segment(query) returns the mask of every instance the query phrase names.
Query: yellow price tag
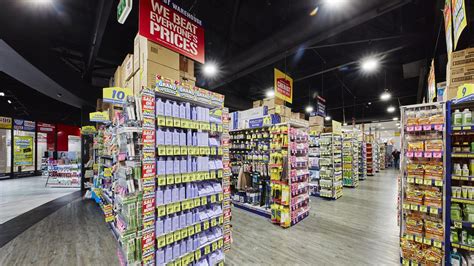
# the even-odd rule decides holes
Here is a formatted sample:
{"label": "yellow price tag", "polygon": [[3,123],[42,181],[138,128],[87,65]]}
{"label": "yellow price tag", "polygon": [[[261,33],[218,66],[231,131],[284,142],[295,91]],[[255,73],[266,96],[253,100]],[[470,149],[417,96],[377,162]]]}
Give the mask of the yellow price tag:
{"label": "yellow price tag", "polygon": [[210,126],[210,130],[214,132],[217,131],[217,125],[213,123],[211,123]]}
{"label": "yellow price tag", "polygon": [[175,180],[175,179],[174,175],[167,175],[166,177],[166,181],[167,185],[171,185],[174,184]]}
{"label": "yellow price tag", "polygon": [[219,147],[218,150],[218,155],[223,155],[223,148]]}
{"label": "yellow price tag", "polygon": [[167,127],[173,127],[173,118],[171,117],[165,117],[165,123]]}
{"label": "yellow price tag", "polygon": [[222,178],[223,176],[223,171],[222,170],[218,170],[217,175],[218,178]]}
{"label": "yellow price tag", "polygon": [[424,185],[431,185],[432,184],[432,180],[426,179],[424,181]]}
{"label": "yellow price tag", "polygon": [[201,199],[200,198],[196,198],[195,200],[194,198],[194,206],[196,207],[201,206]]}
{"label": "yellow price tag", "polygon": [[424,238],[424,239],[423,243],[427,245],[431,245],[432,243],[431,244],[431,239]]}
{"label": "yellow price tag", "polygon": [[211,251],[211,247],[212,246],[208,245],[204,247],[204,255],[206,255],[210,253]]}
{"label": "yellow price tag", "polygon": [[201,231],[201,224],[196,224],[194,227],[195,234],[196,233],[200,233]]}
{"label": "yellow price tag", "polygon": [[174,211],[175,213],[181,211],[181,206],[180,202],[178,202],[174,204]]}
{"label": "yellow price tag", "polygon": [[433,242],[433,246],[439,248],[443,247],[442,246],[442,243],[440,241],[434,240]]}
{"label": "yellow price tag", "polygon": [[166,155],[170,156],[174,155],[174,153],[173,146],[166,146]]}
{"label": "yellow price tag", "polygon": [[422,243],[423,243],[423,237],[417,236],[415,236],[415,242]]}
{"label": "yellow price tag", "polygon": [[158,217],[162,217],[166,215],[166,207],[164,206],[158,206],[157,209],[157,215]]}
{"label": "yellow price tag", "polygon": [[213,227],[217,226],[217,218],[213,219],[211,219],[211,227]]}
{"label": "yellow price tag", "polygon": [[219,193],[218,196],[218,200],[221,201],[223,200],[223,193]]}
{"label": "yellow price tag", "polygon": [[219,219],[219,224],[223,224],[223,220],[224,220],[223,216],[220,216]]}
{"label": "yellow price tag", "polygon": [[173,233],[173,238],[175,242],[180,240],[181,238],[181,231],[177,231]]}
{"label": "yellow price tag", "polygon": [[216,177],[216,172],[212,170],[210,172],[210,177],[211,179],[215,179]]}
{"label": "yellow price tag", "polygon": [[174,176],[174,180],[175,184],[180,184],[182,182],[182,178],[181,174],[175,174]]}
{"label": "yellow price tag", "polygon": [[205,196],[206,197],[202,197],[201,200],[201,205],[206,205],[207,203],[207,197]]}
{"label": "yellow price tag", "polygon": [[217,242],[219,243],[219,248],[221,248],[222,247],[224,242],[223,243],[223,239],[221,239]]}
{"label": "yellow price tag", "polygon": [[188,230],[188,236],[190,236],[194,235],[195,229],[195,227],[194,226],[190,226],[187,230]]}
{"label": "yellow price tag", "polygon": [[405,266],[409,266],[410,265],[410,261],[405,259],[402,260],[402,265]]}
{"label": "yellow price tag", "polygon": [[456,221],[454,221],[454,227],[457,228],[461,229],[462,227],[462,222]]}
{"label": "yellow price tag", "polygon": [[176,155],[180,155],[181,150],[180,147],[181,146],[173,146],[173,154]]}
{"label": "yellow price tag", "polygon": [[217,151],[215,147],[210,147],[210,155],[217,155]]}
{"label": "yellow price tag", "polygon": [[174,208],[173,204],[170,204],[166,205],[166,212],[167,214],[171,214],[174,213]]}
{"label": "yellow price tag", "polygon": [[158,151],[158,155],[160,156],[162,156],[166,155],[166,147],[164,146],[159,146],[157,147]]}
{"label": "yellow price tag", "polygon": [[218,132],[222,132],[223,130],[223,129],[222,125],[218,124],[217,126],[217,130]]}
{"label": "yellow price tag", "polygon": [[180,148],[181,152],[180,150],[181,155],[187,155],[188,154],[188,150],[187,146],[183,146]]}
{"label": "yellow price tag", "polygon": [[428,207],[423,205],[420,206],[420,211],[422,212],[426,212],[424,213],[428,212]]}
{"label": "yellow price tag", "polygon": [[190,175],[187,173],[183,173],[185,174],[181,174],[182,178],[182,182],[185,183],[191,182],[190,181]]}
{"label": "yellow price tag", "polygon": [[157,125],[160,126],[166,126],[166,120],[164,116],[157,116]]}
{"label": "yellow price tag", "polygon": [[181,232],[181,238],[186,238],[188,236],[188,232],[187,229],[182,229]]}
{"label": "yellow price tag", "polygon": [[438,214],[439,213],[437,208],[430,208],[430,213],[433,214]]}
{"label": "yellow price tag", "polygon": [[166,185],[166,176],[157,176],[157,181],[159,186],[162,186]]}
{"label": "yellow price tag", "polygon": [[181,127],[186,129],[187,127],[188,129],[188,120],[186,119],[181,119]]}
{"label": "yellow price tag", "polygon": [[443,185],[443,181],[439,180],[435,180],[435,186],[442,187]]}
{"label": "yellow price tag", "polygon": [[194,252],[194,256],[196,261],[200,259],[201,257],[201,250],[197,250]]}
{"label": "yellow price tag", "polygon": [[209,222],[207,221],[205,221],[201,224],[203,224],[203,230],[208,230],[209,228]]}
{"label": "yellow price tag", "polygon": [[174,118],[173,121],[173,126],[176,127],[181,127],[181,120],[178,118]]}
{"label": "yellow price tag", "polygon": [[157,240],[157,244],[158,248],[162,248],[162,247],[166,246],[166,237],[164,236],[160,236],[162,237],[158,237]]}
{"label": "yellow price tag", "polygon": [[211,244],[212,251],[216,250],[218,248],[218,244],[219,243],[215,242]]}
{"label": "yellow price tag", "polygon": [[211,195],[210,197],[210,201],[211,203],[215,203],[216,201],[216,195]]}
{"label": "yellow price tag", "polygon": [[410,208],[410,204],[408,204],[404,203],[403,205],[403,209],[409,210]]}
{"label": "yellow price tag", "polygon": [[166,245],[169,245],[173,243],[174,241],[174,239],[173,234],[169,234],[165,236],[166,238]]}
{"label": "yellow price tag", "polygon": [[407,178],[407,183],[414,183],[414,178]]}
{"label": "yellow price tag", "polygon": [[411,203],[410,209],[413,210],[418,210],[418,205],[412,204]]}
{"label": "yellow price tag", "polygon": [[126,101],[128,96],[133,96],[133,92],[131,88],[110,87],[106,87],[108,88],[103,88],[103,101],[107,103],[118,104],[124,104]]}
{"label": "yellow price tag", "polygon": [[190,209],[189,207],[189,203],[188,201],[184,201],[182,202],[181,203],[181,207],[183,211],[186,210]]}
{"label": "yellow price tag", "polygon": [[417,178],[415,180],[416,185],[417,184],[423,184],[423,179]]}

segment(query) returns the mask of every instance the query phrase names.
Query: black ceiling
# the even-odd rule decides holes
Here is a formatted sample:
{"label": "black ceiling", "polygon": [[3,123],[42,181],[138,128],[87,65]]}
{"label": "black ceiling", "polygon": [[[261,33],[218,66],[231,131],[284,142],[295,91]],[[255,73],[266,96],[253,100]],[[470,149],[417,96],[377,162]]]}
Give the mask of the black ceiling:
{"label": "black ceiling", "polygon": [[[273,85],[273,67],[284,70],[295,79],[294,102],[292,106],[295,111],[302,111],[309,104],[314,93],[318,93],[327,99],[328,112],[334,119],[350,121],[354,117],[359,121],[368,121],[392,119],[385,109],[388,103],[379,101],[378,96],[387,88],[394,96],[390,104],[397,106],[416,103],[419,88],[420,72],[423,81],[426,77],[426,68],[434,54],[439,58],[442,66],[446,51],[443,30],[435,50],[435,45],[442,20],[441,10],[445,1],[407,0],[379,0],[349,1],[344,9],[331,11],[320,1],[263,0],[259,1],[232,0],[227,1],[211,0],[207,1],[181,0],[179,5],[203,20],[206,34],[206,60],[216,61],[221,68],[220,76],[213,80],[207,80],[198,75],[198,85],[226,94],[226,103],[232,110],[250,108],[253,100],[262,99],[266,90]],[[34,0],[6,0],[0,9],[0,37],[29,61],[63,87],[90,103],[89,110],[101,94],[101,88],[108,85],[108,80],[127,53],[133,52],[133,39],[138,30],[138,0],[134,1],[133,11],[123,26],[116,21],[117,0],[53,0],[53,5],[39,6],[34,4]],[[43,96],[41,105],[32,105],[37,95],[3,74],[0,78],[0,90],[7,89],[15,96],[17,101],[23,102],[29,113],[47,114],[49,119],[64,119],[69,109],[60,107],[61,114],[52,107],[61,106],[57,100]],[[365,56],[379,54],[383,59],[383,67],[375,74],[368,76],[361,73],[356,62]],[[95,30],[104,32],[91,71],[91,75],[87,75]],[[404,78],[403,65],[422,60],[412,72],[411,78]],[[0,115],[15,113],[9,105],[0,104]],[[322,7],[314,18],[308,15],[317,4]],[[76,121],[80,119],[79,109],[70,109],[79,114],[69,116]],[[98,18],[107,18],[107,13],[111,13],[101,29]],[[437,75],[444,77],[443,68],[438,66]],[[422,81],[421,88],[427,87]]]}

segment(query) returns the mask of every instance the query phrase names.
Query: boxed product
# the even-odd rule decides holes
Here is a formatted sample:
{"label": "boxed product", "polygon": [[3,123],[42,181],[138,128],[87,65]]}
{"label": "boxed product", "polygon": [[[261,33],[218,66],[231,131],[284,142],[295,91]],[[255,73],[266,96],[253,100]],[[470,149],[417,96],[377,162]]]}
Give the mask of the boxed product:
{"label": "boxed product", "polygon": [[114,77],[114,85],[117,87],[122,87],[122,70],[121,66],[118,66],[115,72]]}
{"label": "boxed product", "polygon": [[268,109],[266,106],[262,106],[260,107],[252,108],[244,111],[240,111],[239,114],[239,119],[242,120],[248,120],[250,119],[262,117],[268,114]]}
{"label": "boxed product", "polygon": [[474,48],[468,48],[466,49],[454,52],[451,53],[451,69],[455,67],[457,67],[471,63],[474,63]]}
{"label": "boxed product", "polygon": [[130,79],[133,75],[133,62],[134,58],[132,54],[127,54],[121,66],[122,70],[122,77],[123,81],[122,82],[124,83]]}
{"label": "boxed product", "polygon": [[446,93],[445,100],[445,101],[455,99],[457,96],[457,92],[458,86],[449,86],[446,88],[445,95]]}
{"label": "boxed product", "polygon": [[142,87],[153,88],[156,86],[156,77],[159,76],[177,81],[179,80],[179,71],[175,69],[170,68],[164,65],[148,60],[142,64],[140,71],[136,74],[140,76],[139,77],[138,88]]}
{"label": "boxed product", "polygon": [[309,128],[309,132],[313,133],[314,132],[316,134],[322,133],[324,129],[324,125],[320,125],[312,126],[310,124]]}
{"label": "boxed product", "polygon": [[262,100],[256,100],[258,101],[253,101],[253,108],[262,106],[263,102]]}
{"label": "boxed product", "polygon": [[446,91],[447,89],[446,82],[439,82],[441,83],[437,83],[437,93],[436,91],[437,98],[437,102],[442,102],[446,101]]}
{"label": "boxed product", "polygon": [[262,106],[267,106],[269,110],[275,108],[276,105],[284,105],[284,100],[280,99],[281,98],[273,97],[275,98],[264,99],[262,103]]}
{"label": "boxed product", "polygon": [[320,116],[312,116],[310,117],[309,118],[309,125],[312,126],[324,126],[324,117]]}
{"label": "boxed product", "polygon": [[134,89],[134,79],[132,76],[132,78],[124,82],[123,87],[126,88],[130,88],[132,91],[133,93]]}
{"label": "boxed product", "polygon": [[167,67],[176,70],[178,73],[178,78],[174,79],[179,81],[180,59],[179,54],[148,40],[148,39],[142,36],[136,35],[134,42],[134,72],[137,71],[149,61],[163,65]]}
{"label": "boxed product", "polygon": [[182,55],[179,55],[179,69],[182,76],[188,79],[197,79],[195,78],[194,65],[194,61]]}

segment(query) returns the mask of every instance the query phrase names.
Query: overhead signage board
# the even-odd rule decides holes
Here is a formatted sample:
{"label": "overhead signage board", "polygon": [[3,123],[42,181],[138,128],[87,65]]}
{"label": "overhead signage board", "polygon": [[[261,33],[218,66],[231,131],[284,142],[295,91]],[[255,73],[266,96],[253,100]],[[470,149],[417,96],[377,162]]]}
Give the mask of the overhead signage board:
{"label": "overhead signage board", "polygon": [[109,113],[106,111],[102,111],[104,112],[93,112],[89,114],[89,120],[92,122],[110,122],[110,120]]}
{"label": "overhead signage board", "polygon": [[133,3],[133,1],[131,0],[120,0],[118,5],[117,6],[117,21],[122,24],[124,24],[124,23],[128,17],[132,9]]}
{"label": "overhead signage board", "polygon": [[139,7],[139,34],[152,41],[203,64],[205,63],[205,44],[204,29],[202,25],[202,21],[170,0],[141,0]]}
{"label": "overhead signage board", "polygon": [[34,132],[35,131],[35,127],[36,125],[34,121],[23,120],[19,119],[14,119],[14,129],[18,130]]}
{"label": "overhead signage board", "polygon": [[332,132],[336,134],[342,134],[342,124],[340,122],[332,120]]}
{"label": "overhead signage board", "polygon": [[451,5],[452,11],[453,28],[454,40],[454,50],[456,50],[457,46],[459,40],[463,30],[466,28],[467,24],[465,1],[463,0],[452,0],[452,7]]}
{"label": "overhead signage board", "polygon": [[4,117],[0,116],[0,128],[3,129],[11,129],[12,127],[12,118],[8,117]]}
{"label": "overhead signage board", "polygon": [[289,103],[292,103],[293,89],[293,79],[290,77],[285,73],[275,68],[274,71],[274,85],[275,97],[279,98]]}

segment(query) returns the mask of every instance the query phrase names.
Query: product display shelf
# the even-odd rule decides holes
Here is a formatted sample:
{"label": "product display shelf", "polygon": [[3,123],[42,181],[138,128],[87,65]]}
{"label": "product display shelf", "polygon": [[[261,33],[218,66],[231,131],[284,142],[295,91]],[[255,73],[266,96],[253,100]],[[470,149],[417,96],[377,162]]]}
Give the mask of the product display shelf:
{"label": "product display shelf", "polygon": [[365,147],[366,145],[366,158],[367,172],[367,176],[372,176],[375,174],[374,163],[374,153],[373,146],[371,142],[366,142]]}
{"label": "product display shelf", "polygon": [[271,208],[271,222],[282,227],[287,228],[296,224],[309,215],[309,186],[308,153],[309,149],[307,128],[303,128],[298,125],[289,123],[275,125],[270,128],[270,133],[272,137],[270,144],[270,148],[271,152],[270,156],[271,188],[272,201]]}
{"label": "product display shelf", "polygon": [[357,187],[359,183],[359,168],[358,161],[359,151],[358,142],[356,138],[354,138],[353,133],[343,133],[343,146],[342,150],[343,154],[342,153],[343,161],[343,186],[348,187]]}
{"label": "product display shelf", "polygon": [[341,197],[343,193],[343,185],[342,181],[343,177],[342,164],[342,135],[333,133],[324,133],[320,135],[320,188],[320,197],[332,199],[337,199]]}
{"label": "product display shelf", "polygon": [[362,141],[359,141],[359,180],[365,180],[367,176],[367,162],[366,155],[367,157],[366,150],[366,143]]}
{"label": "product display shelf", "polygon": [[[445,179],[446,159],[445,152],[448,144],[444,130],[446,109],[444,103],[434,103],[405,106],[401,107],[401,123],[403,128],[401,138],[401,170],[399,204],[401,262],[405,265],[441,265],[447,262],[447,249],[450,245],[448,232],[450,226],[447,222],[450,213],[446,206],[450,191],[445,187],[449,182]],[[437,126],[438,130],[416,131],[410,129],[416,127],[433,128]]]}
{"label": "product display shelf", "polygon": [[379,154],[380,160],[379,158],[380,164],[379,169],[381,170],[385,170],[386,168],[386,148],[384,143],[380,143],[379,146],[380,153]]}
{"label": "product display shelf", "polygon": [[447,234],[450,238],[447,247],[450,262],[454,265],[456,260],[471,264],[474,258],[474,161],[474,131],[472,125],[472,111],[474,108],[474,101],[467,99],[462,99],[447,102],[447,132],[448,136],[447,141],[447,195],[447,213],[450,213],[446,220],[448,225],[447,230]]}
{"label": "product display shelf", "polygon": [[49,159],[47,169],[48,176],[46,184],[48,187],[67,188],[81,188],[81,164],[78,163],[60,164],[58,160]]}
{"label": "product display shelf", "polygon": [[373,167],[374,173],[378,173],[380,170],[380,151],[378,143],[375,140],[372,144],[373,156]]}
{"label": "product display shelf", "polygon": [[223,107],[224,96],[195,87],[188,87],[184,84],[158,78],[155,91],[156,123],[157,175],[156,204],[157,217],[155,227],[156,243],[156,264],[188,265],[186,264],[209,265],[224,264],[224,250],[229,250],[231,237],[230,218],[231,214],[230,203],[230,136],[228,130],[228,110]]}
{"label": "product display shelf", "polygon": [[319,185],[320,177],[320,168],[319,164],[320,156],[319,133],[315,132],[310,132],[309,137],[309,151],[308,155],[309,161],[309,166],[310,178],[309,182],[310,190],[310,195],[315,196],[319,196],[320,188],[320,183]]}
{"label": "product display shelf", "polygon": [[231,142],[230,154],[232,174],[232,201],[235,206],[240,208],[269,218],[271,212],[270,207],[271,195],[269,167],[270,153],[270,142],[271,138],[268,127],[261,127],[230,132]]}

